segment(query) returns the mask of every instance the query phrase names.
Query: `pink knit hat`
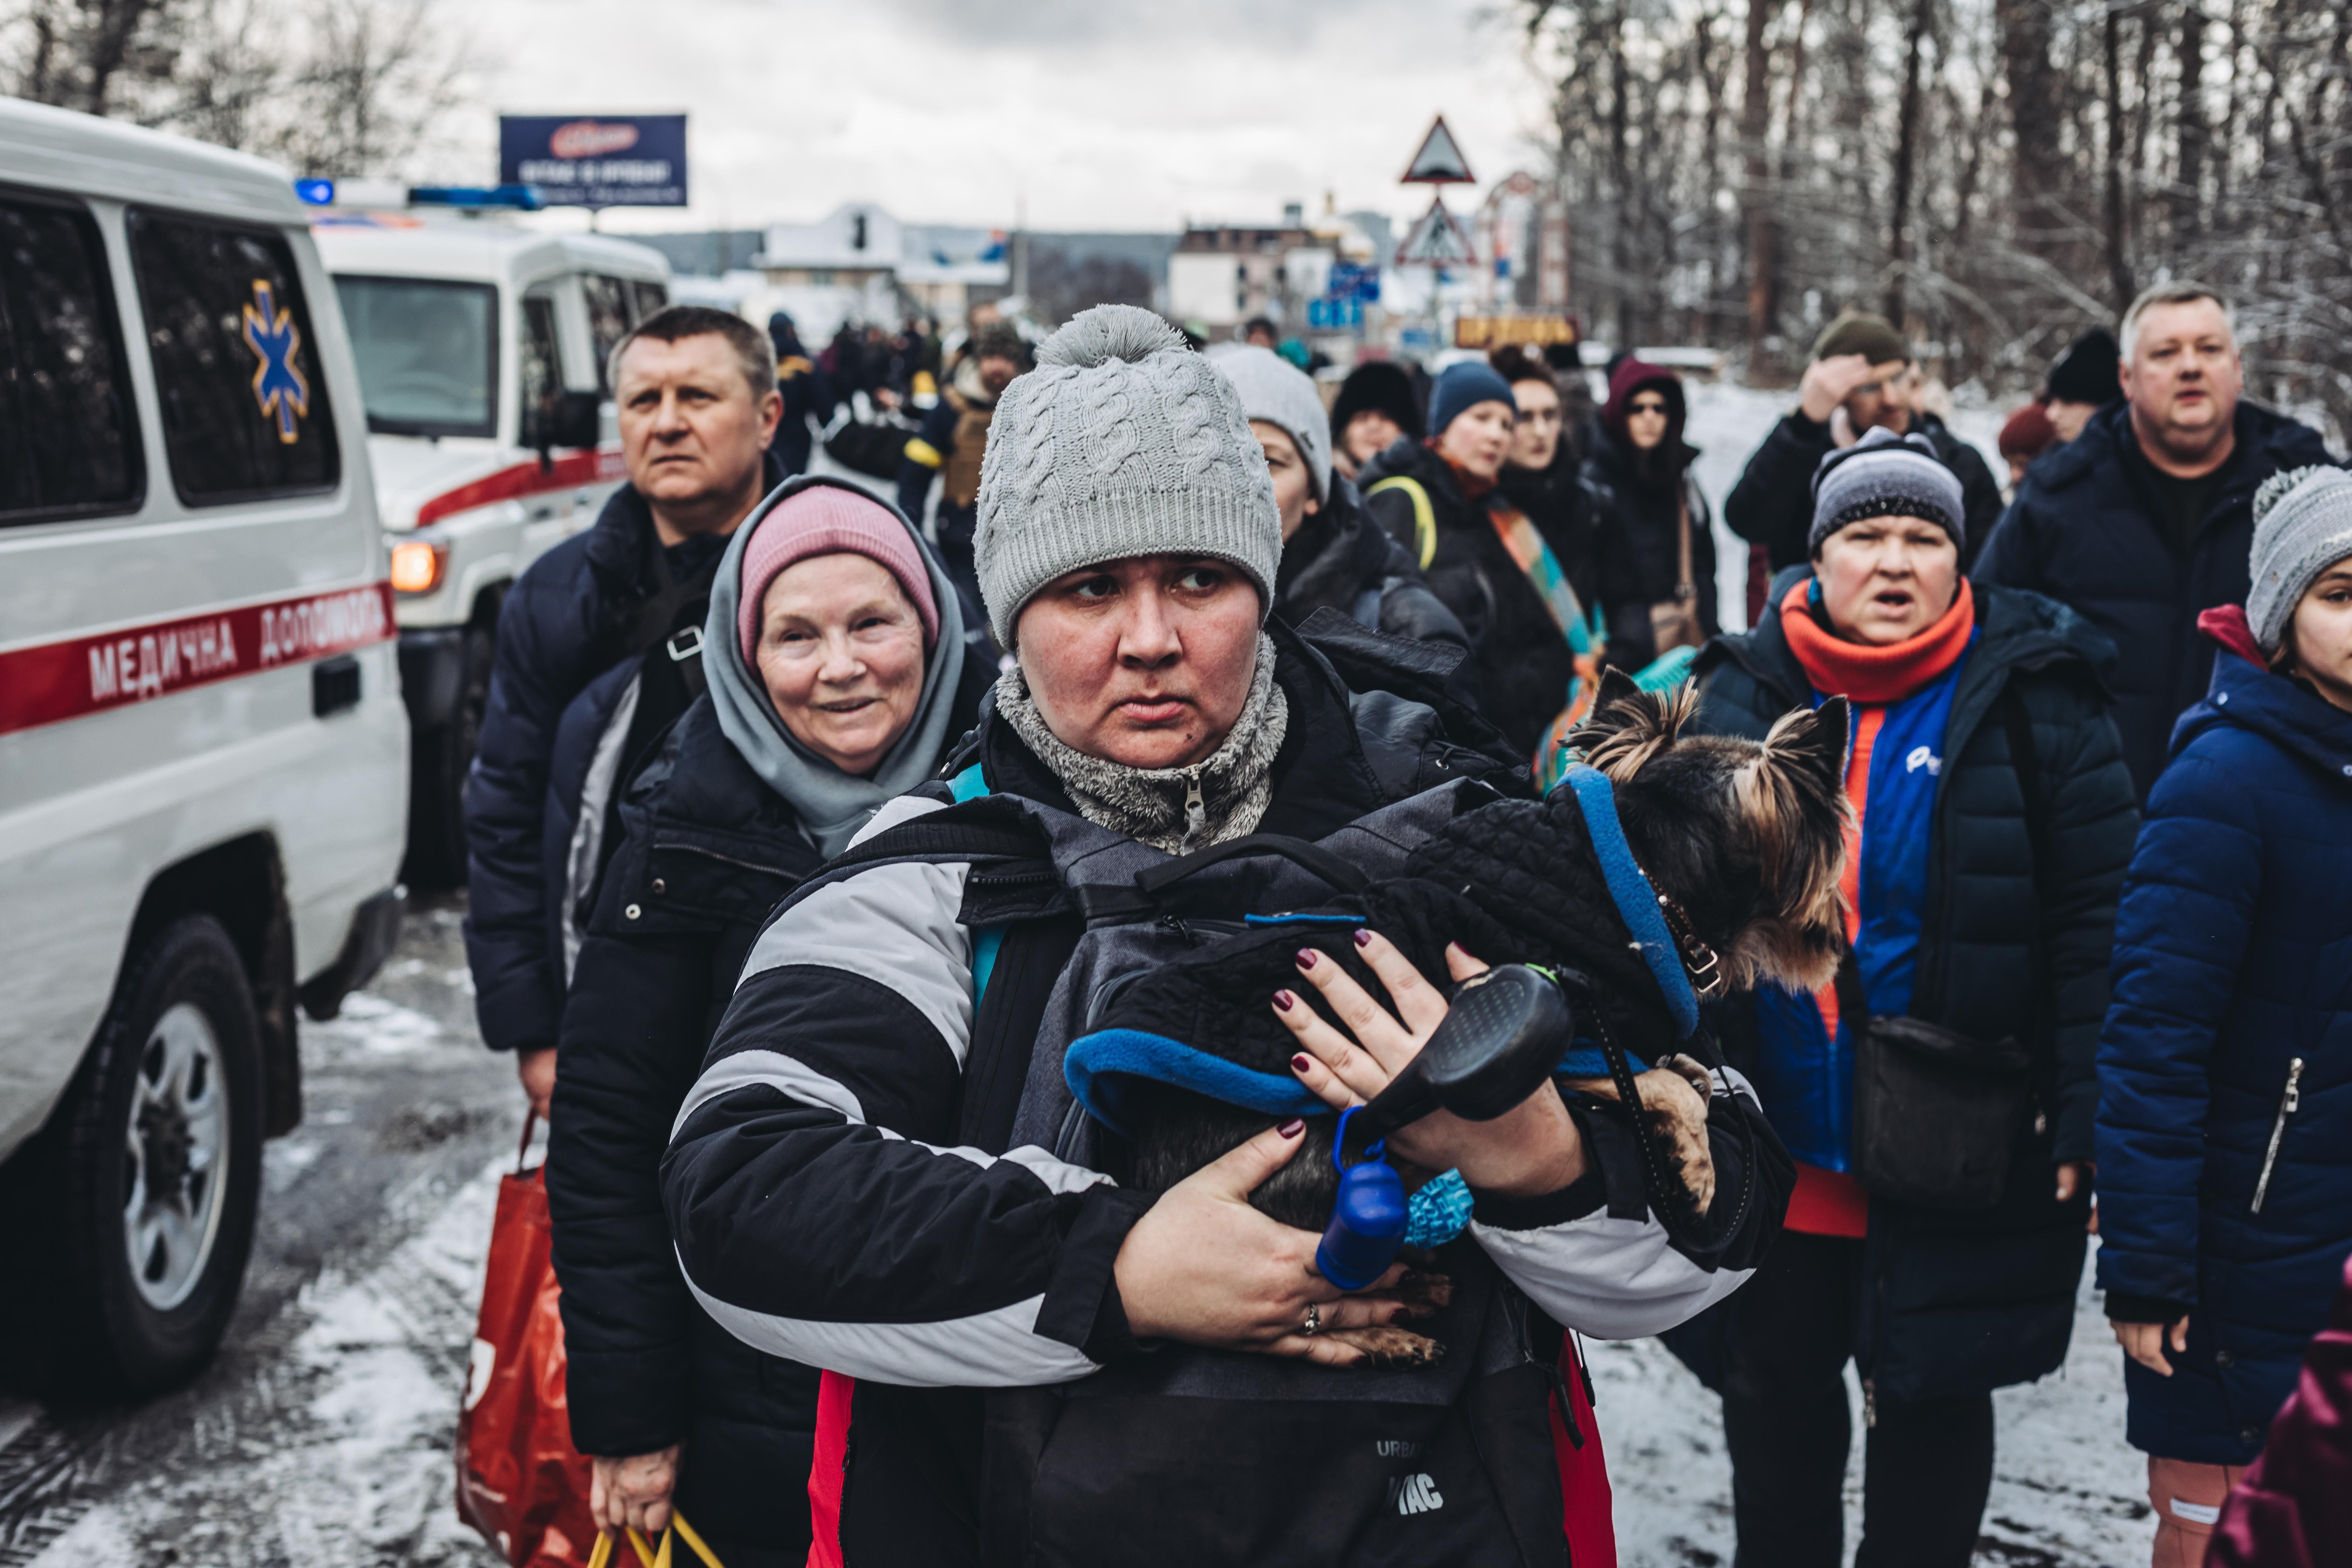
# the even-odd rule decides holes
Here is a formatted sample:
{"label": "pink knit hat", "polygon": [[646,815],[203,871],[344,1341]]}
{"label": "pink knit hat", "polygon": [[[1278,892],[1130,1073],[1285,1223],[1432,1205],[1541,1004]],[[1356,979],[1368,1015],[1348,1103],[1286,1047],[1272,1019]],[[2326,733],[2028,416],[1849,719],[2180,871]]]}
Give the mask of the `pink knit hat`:
{"label": "pink knit hat", "polygon": [[739,605],[739,639],[746,664],[755,663],[766,592],[779,574],[802,560],[830,553],[855,552],[875,561],[891,573],[920,616],[927,647],[938,639],[939,616],[929,573],[910,532],[897,514],[870,498],[840,485],[812,485],[787,497],[758,522],[743,553]]}

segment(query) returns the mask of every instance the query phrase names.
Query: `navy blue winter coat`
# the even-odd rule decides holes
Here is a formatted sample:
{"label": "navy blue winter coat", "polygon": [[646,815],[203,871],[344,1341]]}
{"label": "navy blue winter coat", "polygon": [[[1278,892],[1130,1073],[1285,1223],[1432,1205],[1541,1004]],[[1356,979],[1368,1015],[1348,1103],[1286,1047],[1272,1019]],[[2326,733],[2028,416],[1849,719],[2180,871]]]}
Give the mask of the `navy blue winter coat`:
{"label": "navy blue winter coat", "polygon": [[2193,628],[2202,609],[2243,602],[2249,587],[2252,495],[2263,480],[2281,469],[2331,461],[2318,433],[2284,416],[2242,401],[2236,416],[2237,455],[2228,480],[2216,494],[2185,558],[2172,548],[2159,521],[2148,466],[2131,431],[2128,403],[2119,401],[2092,416],[2080,437],[2035,462],[1987,542],[1972,574],[1978,582],[2032,589],[2066,604],[2107,635],[2119,657],[2107,679],[2116,696],[2115,715],[2138,794],[2144,801],[2167,757],[2167,742],[2177,718],[2204,692],[2212,663],[2212,647]]}
{"label": "navy blue winter coat", "polygon": [[[2259,1451],[2271,1419],[2294,1386],[2306,1342],[2324,1325],[2352,1242],[2352,716],[2232,652],[2215,658],[2209,696],[2180,720],[2170,763],[2153,790],[2121,901],[2111,1005],[2100,1043],[2097,1138],[2102,1240],[2097,1272],[2112,1316],[2139,1322],[2190,1317],[2187,1349],[2168,1379],[2127,1361],[2128,1441],[2153,1455],[2205,1463],[2247,1465]],[[2261,1212],[2252,1207],[2274,1130],[2279,1141]],[[2295,1061],[2302,1062],[2291,1111],[2281,1118]]]}
{"label": "navy blue winter coat", "polygon": [[[618,632],[628,614],[658,590],[654,552],[659,548],[649,510],[632,485],[617,488],[592,527],[551,549],[522,574],[500,607],[495,660],[478,748],[464,795],[470,897],[465,931],[480,1032],[492,1050],[546,1048],[556,1045],[564,990],[560,953],[551,949],[542,827],[549,769],[562,715],[582,690],[619,659]],[[765,484],[771,489],[786,477],[772,448],[765,458]]]}

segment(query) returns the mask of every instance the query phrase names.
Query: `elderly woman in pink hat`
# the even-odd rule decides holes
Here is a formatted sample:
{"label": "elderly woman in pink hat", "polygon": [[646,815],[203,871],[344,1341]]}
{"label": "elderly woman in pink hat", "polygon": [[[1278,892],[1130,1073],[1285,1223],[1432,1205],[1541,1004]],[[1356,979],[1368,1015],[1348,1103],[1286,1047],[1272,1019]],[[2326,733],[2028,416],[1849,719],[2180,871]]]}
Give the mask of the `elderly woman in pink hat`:
{"label": "elderly woman in pink hat", "polygon": [[818,1377],[814,1371],[755,1352],[705,1318],[680,1276],[660,1204],[657,1172],[674,1119],[770,907],[846,842],[883,803],[929,777],[972,721],[995,668],[968,642],[957,593],[903,514],[856,488],[817,477],[791,480],[736,533],[714,582],[701,660],[709,688],[648,752],[620,793],[618,845],[596,883],[562,1026],[548,1170],[555,1266],[562,1287],[572,1436],[593,1467],[592,1508],[601,1524],[661,1531],[676,1508],[731,1568],[803,1563],[810,1542],[805,1495]]}

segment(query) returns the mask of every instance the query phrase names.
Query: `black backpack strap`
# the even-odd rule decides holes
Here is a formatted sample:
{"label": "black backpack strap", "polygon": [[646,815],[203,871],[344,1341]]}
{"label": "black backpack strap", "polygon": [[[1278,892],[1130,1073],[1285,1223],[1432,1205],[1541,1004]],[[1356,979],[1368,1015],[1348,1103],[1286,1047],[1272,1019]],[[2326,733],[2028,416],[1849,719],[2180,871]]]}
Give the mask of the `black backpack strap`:
{"label": "black backpack strap", "polygon": [[652,548],[652,562],[656,585],[655,593],[618,612],[608,631],[607,663],[616,663],[682,636],[686,628],[679,624],[683,615],[688,626],[698,628],[691,652],[699,655],[698,629],[724,552],[683,581],[671,578],[666,552],[656,542]]}
{"label": "black backpack strap", "polygon": [[1051,855],[1044,835],[1010,800],[986,795],[901,822],[844,851],[826,865],[829,876],[872,863],[909,859],[948,860],[1020,859],[1050,863]]}

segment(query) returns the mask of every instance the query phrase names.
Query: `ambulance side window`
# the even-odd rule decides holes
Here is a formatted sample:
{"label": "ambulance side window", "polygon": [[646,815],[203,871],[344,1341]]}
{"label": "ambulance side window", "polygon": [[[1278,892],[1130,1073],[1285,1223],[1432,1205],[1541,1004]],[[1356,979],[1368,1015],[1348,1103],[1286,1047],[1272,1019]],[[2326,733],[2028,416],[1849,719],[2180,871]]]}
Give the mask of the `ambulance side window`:
{"label": "ambulance side window", "polygon": [[605,275],[583,274],[580,279],[588,312],[599,387],[609,394],[605,377],[610,353],[633,325],[627,286],[622,279]]}
{"label": "ambulance side window", "polygon": [[286,239],[273,232],[135,209],[125,215],[175,490],[192,506],[331,490],[341,473],[337,437],[307,305]]}
{"label": "ambulance side window", "polygon": [[0,525],[136,510],[145,491],[140,445],[103,242],[90,216],[78,205],[0,195]]}
{"label": "ambulance side window", "polygon": [[635,308],[633,321],[640,323],[653,314],[666,307],[667,302],[666,287],[658,282],[633,280],[629,285]]}
{"label": "ambulance side window", "polygon": [[544,294],[533,293],[523,300],[518,383],[520,400],[520,445],[535,448],[550,443],[543,435],[553,416],[555,399],[563,388],[553,300]]}

